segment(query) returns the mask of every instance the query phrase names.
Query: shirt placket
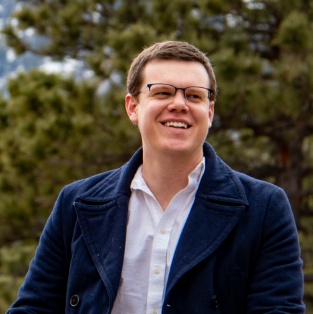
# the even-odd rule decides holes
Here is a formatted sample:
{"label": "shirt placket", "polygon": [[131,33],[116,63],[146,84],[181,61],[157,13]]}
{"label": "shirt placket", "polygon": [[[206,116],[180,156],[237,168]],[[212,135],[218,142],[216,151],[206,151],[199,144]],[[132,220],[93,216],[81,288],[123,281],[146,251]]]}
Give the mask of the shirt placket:
{"label": "shirt placket", "polygon": [[[162,306],[164,290],[166,278],[165,278],[167,271],[167,253],[170,240],[171,232],[175,222],[176,218],[180,212],[180,208],[175,208],[171,205],[167,208],[166,212],[162,212],[162,214],[159,218],[154,236],[151,256],[149,278],[149,284],[147,300],[147,314],[160,314]],[[154,206],[150,203],[150,208],[161,210],[160,206],[155,199],[153,201],[151,200],[154,204]],[[160,208],[155,207],[156,206]]]}

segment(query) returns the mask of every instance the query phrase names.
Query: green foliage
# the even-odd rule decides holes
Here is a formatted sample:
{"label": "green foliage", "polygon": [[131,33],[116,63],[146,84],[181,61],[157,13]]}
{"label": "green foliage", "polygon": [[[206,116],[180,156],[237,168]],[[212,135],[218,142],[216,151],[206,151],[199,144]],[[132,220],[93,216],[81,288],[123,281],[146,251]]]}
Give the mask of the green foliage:
{"label": "green foliage", "polygon": [[303,51],[304,53],[311,48],[312,43],[310,39],[312,28],[312,24],[311,26],[307,15],[305,12],[301,12],[293,11],[284,19],[279,28],[275,43],[283,48],[292,52],[296,51],[299,55]]}
{"label": "green foliage", "polygon": [[[29,51],[62,60],[71,57],[81,60],[94,72],[92,79],[78,81],[73,78],[38,72],[20,73],[8,83],[9,99],[0,99],[0,244],[11,243],[19,239],[37,239],[58,192],[64,184],[117,166],[125,162],[139,145],[138,131],[129,123],[123,108],[125,89],[124,83],[127,70],[132,59],[144,47],[161,40],[187,40],[207,53],[212,60],[219,84],[219,95],[216,102],[214,123],[208,138],[223,158],[234,168],[282,186],[288,194],[300,228],[307,271],[312,269],[313,252],[308,249],[312,240],[312,226],[308,219],[313,213],[313,93],[313,0],[299,0],[211,0],[172,0],[102,1],[92,0],[44,1],[22,0],[22,9],[12,15],[18,22],[3,29],[8,44],[19,54]],[[31,27],[42,41],[27,40],[22,35]]]}
{"label": "green foliage", "polygon": [[[28,73],[21,73],[15,78],[9,81],[8,88],[11,97],[2,103],[0,109],[2,120],[0,130],[2,135],[0,145],[0,162],[2,170],[0,174],[0,189],[4,192],[0,205],[0,214],[2,226],[0,230],[0,243],[26,237],[39,236],[44,222],[61,187],[65,184],[77,179],[101,172],[117,166],[131,155],[134,149],[133,143],[136,142],[134,132],[127,130],[131,127],[121,107],[123,100],[123,91],[114,96],[108,93],[106,101],[95,96],[96,88],[95,82],[77,82],[71,78],[67,78],[35,71]],[[106,109],[108,100],[110,110]]]}
{"label": "green foliage", "polygon": [[[34,255],[37,244],[36,241],[28,242],[18,241],[12,245],[2,246],[0,250],[0,312],[4,313],[11,303],[15,300],[17,291],[19,287],[23,282],[23,278],[28,268],[30,261]],[[12,293],[13,290],[16,293]]]}

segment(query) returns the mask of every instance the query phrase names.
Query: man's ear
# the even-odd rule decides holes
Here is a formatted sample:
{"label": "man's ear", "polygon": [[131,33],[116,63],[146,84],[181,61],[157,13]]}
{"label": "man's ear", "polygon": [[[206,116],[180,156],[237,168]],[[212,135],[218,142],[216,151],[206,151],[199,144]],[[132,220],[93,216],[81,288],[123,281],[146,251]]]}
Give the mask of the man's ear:
{"label": "man's ear", "polygon": [[137,124],[138,120],[138,115],[137,111],[138,103],[137,99],[135,97],[128,93],[125,97],[125,107],[129,118],[133,124]]}
{"label": "man's ear", "polygon": [[215,105],[214,101],[210,101],[208,114],[209,122],[209,129],[212,126],[214,114],[214,103]]}

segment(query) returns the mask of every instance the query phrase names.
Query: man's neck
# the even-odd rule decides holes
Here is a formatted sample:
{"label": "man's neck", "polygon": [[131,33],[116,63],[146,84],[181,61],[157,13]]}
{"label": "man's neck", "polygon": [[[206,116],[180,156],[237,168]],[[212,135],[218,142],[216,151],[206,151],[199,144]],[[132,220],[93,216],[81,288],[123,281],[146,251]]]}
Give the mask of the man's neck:
{"label": "man's neck", "polygon": [[166,156],[163,158],[149,158],[144,155],[143,158],[143,163],[142,174],[145,181],[164,211],[165,211],[173,197],[181,190],[185,188],[188,184],[188,176],[196,167],[201,161],[203,157],[199,156],[196,158],[173,158],[170,156]]}

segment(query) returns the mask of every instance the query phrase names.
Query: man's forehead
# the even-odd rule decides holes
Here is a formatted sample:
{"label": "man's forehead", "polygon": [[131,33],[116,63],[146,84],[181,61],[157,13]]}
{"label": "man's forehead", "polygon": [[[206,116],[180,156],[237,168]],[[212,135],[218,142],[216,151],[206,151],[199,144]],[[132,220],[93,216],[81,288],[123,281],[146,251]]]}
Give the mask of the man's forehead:
{"label": "man's forehead", "polygon": [[152,79],[169,80],[175,79],[179,80],[188,78],[192,81],[196,80],[200,83],[205,84],[209,83],[209,75],[206,69],[203,64],[197,61],[190,61],[170,59],[155,59],[148,62],[143,69],[142,73],[143,83],[152,83],[147,81]]}

